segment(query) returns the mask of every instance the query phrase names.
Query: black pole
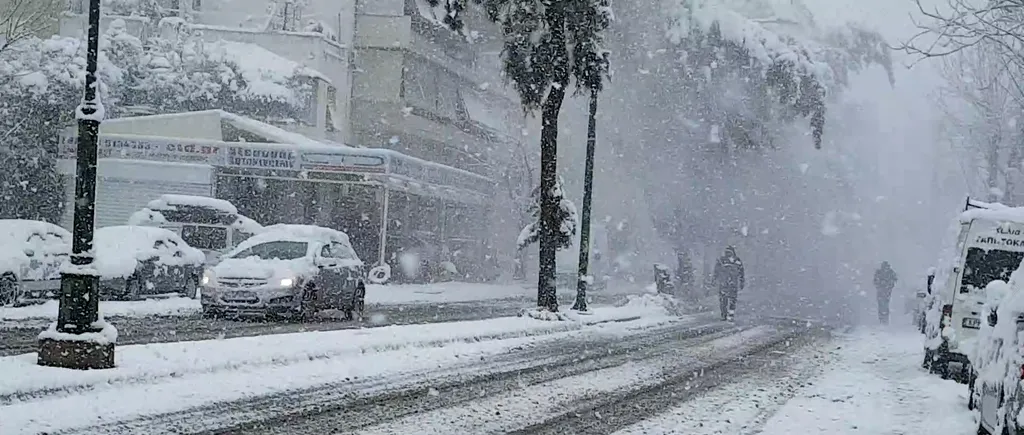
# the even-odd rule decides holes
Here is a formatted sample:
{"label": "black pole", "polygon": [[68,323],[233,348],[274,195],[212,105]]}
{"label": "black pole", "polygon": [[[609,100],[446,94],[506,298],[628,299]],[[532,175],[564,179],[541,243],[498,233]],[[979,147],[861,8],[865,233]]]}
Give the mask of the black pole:
{"label": "black pole", "polygon": [[580,248],[579,255],[577,289],[576,299],[572,309],[579,311],[587,311],[586,293],[589,279],[588,274],[590,250],[590,228],[592,204],[593,187],[594,158],[596,143],[596,114],[598,103],[597,92],[592,90],[589,109],[588,132],[584,180],[584,195],[582,207]]}
{"label": "black pole", "polygon": [[101,109],[97,100],[97,77],[100,10],[100,0],[90,0],[87,57],[84,98],[78,110],[78,132],[72,256],[71,261],[76,268],[75,273],[62,274],[62,287],[58,320],[58,330],[67,333],[77,333],[90,332],[91,325],[98,320],[98,278],[94,275],[79,272],[90,269],[93,262],[93,243],[98,132],[100,121],[97,115]]}
{"label": "black pole", "polygon": [[[71,269],[62,273],[58,315],[56,329],[59,333],[80,335],[100,332],[104,327],[99,323],[98,304],[98,278],[92,266],[94,258],[93,247],[97,156],[99,126],[104,113],[98,97],[97,65],[100,24],[100,0],[90,0],[88,23],[87,57],[84,97],[76,112],[78,123],[77,152]],[[108,368],[113,366],[113,344],[109,337],[99,337],[93,340],[72,340],[44,333],[40,338],[39,364],[80,369]]]}

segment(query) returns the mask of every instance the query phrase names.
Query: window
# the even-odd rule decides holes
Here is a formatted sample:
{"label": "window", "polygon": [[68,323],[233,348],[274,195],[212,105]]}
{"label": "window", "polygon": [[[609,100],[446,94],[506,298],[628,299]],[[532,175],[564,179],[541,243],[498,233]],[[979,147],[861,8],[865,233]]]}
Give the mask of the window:
{"label": "window", "polygon": [[234,255],[233,258],[242,259],[250,257],[256,257],[261,259],[270,260],[276,259],[283,260],[291,260],[305,257],[309,247],[307,242],[280,241],[274,242],[268,242],[256,245],[242,251]]}
{"label": "window", "polygon": [[970,293],[976,290],[984,289],[989,283],[996,280],[1009,281],[1010,276],[1019,266],[1024,256],[1024,252],[1012,252],[994,249],[988,251],[978,248],[970,248],[966,258],[963,275],[961,282],[960,293]]}
{"label": "window", "polygon": [[326,131],[331,132],[335,132],[338,130],[334,123],[334,113],[337,102],[337,89],[333,86],[328,85],[326,95],[327,93],[325,108]]}
{"label": "window", "polygon": [[189,245],[195,248],[203,250],[221,250],[227,248],[227,236],[228,232],[227,228],[190,225],[186,225],[182,227],[181,238]]}
{"label": "window", "polygon": [[202,0],[193,0],[192,7],[192,9],[197,11],[202,9]]}

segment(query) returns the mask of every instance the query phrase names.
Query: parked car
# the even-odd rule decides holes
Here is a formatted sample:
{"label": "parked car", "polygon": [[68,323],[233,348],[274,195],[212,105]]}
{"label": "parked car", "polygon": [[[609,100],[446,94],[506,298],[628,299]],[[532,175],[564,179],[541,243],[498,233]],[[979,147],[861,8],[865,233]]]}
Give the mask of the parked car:
{"label": "parked car", "polygon": [[945,282],[937,289],[936,313],[926,314],[926,352],[924,364],[930,371],[939,373],[945,378],[954,377],[963,382],[969,382],[971,370],[968,354],[974,347],[983,321],[982,307],[986,301],[985,289],[988,284],[995,281],[1007,281],[1024,259],[1024,208],[1013,208],[997,204],[969,203],[968,209],[960,215],[958,222],[958,233],[956,243],[951,255],[955,256],[948,268]]}
{"label": "parked car", "polygon": [[1024,314],[1024,292],[1019,291],[1023,283],[1024,275],[1017,271],[1009,284],[1001,281],[994,282],[987,287],[988,296],[984,310],[989,315],[980,329],[976,346],[970,357],[973,370],[968,393],[968,407],[980,411],[978,434],[999,434],[1024,435],[1024,425],[1020,424],[1018,416],[1024,407],[1024,391],[1021,386],[1024,381]]}
{"label": "parked car", "polygon": [[62,264],[68,260],[71,249],[72,236],[68,231],[56,225],[40,221],[22,220],[0,220],[0,306],[17,305],[55,298],[60,290],[60,269]]}
{"label": "parked car", "polygon": [[320,310],[341,310],[347,319],[361,318],[364,309],[366,289],[364,265],[351,246],[348,236],[343,232],[327,228],[307,225],[273,225],[243,242],[234,250],[225,255],[220,263],[206,271],[202,281],[202,304],[204,318],[217,316],[312,319]]}
{"label": "parked car", "polygon": [[263,226],[249,218],[238,213],[237,208],[229,202],[224,200],[200,196],[178,195],[165,194],[149,202],[146,207],[132,214],[129,219],[128,225],[154,226],[170,230],[182,237],[190,246],[202,250],[207,258],[207,264],[212,265],[217,263],[221,255],[229,251],[251,235],[262,231]]}
{"label": "parked car", "polygon": [[175,293],[191,298],[196,298],[206,257],[201,250],[191,247],[172,231],[157,227],[135,226],[111,226],[97,229],[94,236],[95,266],[100,276],[100,295],[102,299],[136,300],[151,296]]}

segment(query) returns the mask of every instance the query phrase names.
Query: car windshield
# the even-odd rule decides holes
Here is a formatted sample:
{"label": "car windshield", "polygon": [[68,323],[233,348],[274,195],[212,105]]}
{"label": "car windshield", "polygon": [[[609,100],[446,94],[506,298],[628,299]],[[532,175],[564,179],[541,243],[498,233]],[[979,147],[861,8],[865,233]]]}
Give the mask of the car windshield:
{"label": "car windshield", "polygon": [[189,246],[204,250],[221,250],[227,248],[227,241],[228,229],[223,227],[202,226],[192,225],[187,225],[182,227],[181,237]]}
{"label": "car windshield", "polygon": [[260,244],[253,246],[242,251],[233,256],[233,258],[241,258],[256,257],[269,260],[271,259],[290,260],[305,257],[308,250],[308,243],[304,242],[286,241],[275,241]]}
{"label": "car windshield", "polygon": [[983,289],[990,283],[996,280],[1009,281],[1011,274],[1019,267],[1024,256],[1024,252],[1014,252],[994,249],[990,250],[985,250],[978,248],[969,248],[960,287],[960,293],[970,293],[979,289]]}

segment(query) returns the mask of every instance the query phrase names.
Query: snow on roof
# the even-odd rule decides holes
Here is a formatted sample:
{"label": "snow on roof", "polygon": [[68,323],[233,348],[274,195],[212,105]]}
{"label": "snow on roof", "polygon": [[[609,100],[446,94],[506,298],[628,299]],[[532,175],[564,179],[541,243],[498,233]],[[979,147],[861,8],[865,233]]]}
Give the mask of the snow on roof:
{"label": "snow on roof", "polygon": [[250,93],[257,96],[266,96],[291,101],[297,100],[295,94],[287,85],[289,80],[297,76],[313,77],[331,83],[324,74],[278,55],[256,44],[219,40],[205,45],[205,49],[212,60],[233,63],[238,66]]}
{"label": "snow on roof", "polygon": [[154,210],[176,210],[175,205],[198,207],[212,209],[229,214],[238,214],[237,208],[231,203],[225,200],[201,196],[170,194],[165,194],[156,199],[151,201],[147,204],[147,208]]}
{"label": "snow on roof", "polygon": [[976,219],[980,220],[999,221],[1024,224],[1024,207],[1010,207],[999,205],[999,207],[990,209],[982,209],[982,208],[967,210],[960,215],[960,221],[963,223],[968,223]]}
{"label": "snow on roof", "polygon": [[228,256],[232,256],[235,252],[239,252],[254,246],[265,243],[279,241],[301,241],[308,242],[328,240],[345,244],[350,246],[349,237],[343,232],[329,228],[311,225],[287,224],[278,224],[265,227],[259,233],[239,244]]}
{"label": "snow on roof", "polygon": [[348,146],[334,143],[329,144],[312,139],[302,134],[290,132],[275,126],[249,118],[221,110],[214,110],[223,120],[238,128],[263,137],[270,141],[276,142],[282,144],[293,144],[311,148],[322,149],[335,149]]}
{"label": "snow on roof", "polygon": [[825,62],[815,62],[799,46],[783,40],[779,35],[756,22],[727,7],[715,4],[692,5],[688,2],[682,2],[671,12],[673,24],[667,32],[671,42],[678,45],[695,31],[707,34],[716,23],[723,39],[733,42],[747,50],[750,56],[756,59],[765,67],[775,62],[786,61],[792,62],[800,71],[812,74],[822,83],[831,83],[834,76],[832,69]]}
{"label": "snow on roof", "polygon": [[[95,268],[102,278],[129,277],[135,272],[138,263],[157,256],[161,263],[166,265],[201,264],[205,261],[205,254],[200,250],[190,247],[177,235],[169,230],[157,227],[124,225],[97,228],[94,236]],[[171,250],[157,250],[155,245],[158,240],[169,240],[177,243],[184,256],[173,258]]]}

